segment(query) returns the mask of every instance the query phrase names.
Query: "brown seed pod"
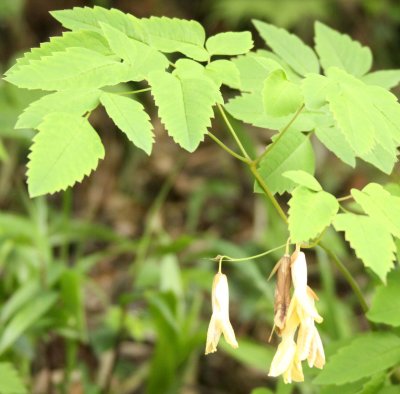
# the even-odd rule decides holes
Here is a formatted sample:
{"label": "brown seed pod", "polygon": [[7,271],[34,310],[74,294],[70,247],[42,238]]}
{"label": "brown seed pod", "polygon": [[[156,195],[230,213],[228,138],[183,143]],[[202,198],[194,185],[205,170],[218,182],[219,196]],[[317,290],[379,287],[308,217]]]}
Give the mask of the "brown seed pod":
{"label": "brown seed pod", "polygon": [[291,279],[291,268],[290,270],[291,260],[289,254],[285,254],[279,261],[275,267],[272,274],[277,271],[276,287],[275,288],[274,311],[274,325],[279,336],[281,332],[285,325],[286,317],[290,302],[291,296],[290,297]]}

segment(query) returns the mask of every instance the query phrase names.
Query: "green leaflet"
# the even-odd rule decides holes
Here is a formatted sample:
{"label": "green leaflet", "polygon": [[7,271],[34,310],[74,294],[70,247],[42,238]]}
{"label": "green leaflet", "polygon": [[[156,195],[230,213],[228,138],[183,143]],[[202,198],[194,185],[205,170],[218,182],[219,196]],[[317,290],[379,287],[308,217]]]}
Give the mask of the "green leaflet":
{"label": "green leaflet", "polygon": [[13,365],[7,362],[0,362],[0,380],[1,384],[0,389],[0,394],[26,394],[27,391],[21,379],[18,375],[16,370]]}
{"label": "green leaflet", "polygon": [[292,171],[287,171],[281,175],[285,177],[292,180],[295,184],[302,186],[303,186],[309,189],[317,192],[322,190],[322,188],[318,181],[310,174],[304,171],[300,170],[290,170]]}
{"label": "green leaflet", "polygon": [[366,214],[373,218],[379,223],[379,227],[386,229],[396,237],[400,239],[400,197],[392,195],[380,185],[375,183],[370,183],[361,191],[352,188],[351,193],[355,200],[362,208]]}
{"label": "green leaflet", "polygon": [[154,138],[152,131],[153,128],[149,117],[144,108],[140,103],[132,99],[114,94],[110,93],[103,93],[100,98],[102,104],[110,117],[121,131],[125,133],[129,140],[135,145],[150,155]]}
{"label": "green leaflet", "polygon": [[238,55],[246,53],[251,50],[253,46],[253,42],[252,37],[250,32],[247,31],[243,32],[227,32],[219,33],[215,35],[208,38],[206,42],[206,48],[211,56],[216,55]]}
{"label": "green leaflet", "polygon": [[[253,93],[245,93],[230,100],[225,106],[226,110],[235,118],[258,127],[267,128],[274,130],[278,130],[281,129],[287,125],[293,117],[293,114],[281,117],[274,117],[266,113],[265,110],[260,92],[255,92]],[[302,112],[296,119],[295,124],[296,128],[301,130],[308,131],[313,129],[315,125],[313,118],[306,113]]]}
{"label": "green leaflet", "polygon": [[130,37],[140,39],[140,28],[137,23],[138,19],[132,15],[124,13],[116,9],[110,9],[110,10],[97,6],[92,8],[88,7],[75,7],[72,9],[52,11],[51,15],[62,24],[62,26],[70,30],[87,30],[101,32],[100,24],[101,22],[112,26],[121,31]]}
{"label": "green leaflet", "polygon": [[305,107],[310,110],[318,110],[322,108],[327,102],[327,96],[329,92],[333,90],[334,86],[333,82],[328,78],[324,76],[317,74],[311,73],[301,80],[301,88],[304,99]]}
{"label": "green leaflet", "polygon": [[78,31],[74,32],[64,32],[61,36],[51,37],[49,42],[42,43],[40,47],[31,49],[31,51],[25,53],[23,57],[17,59],[16,64],[6,72],[9,75],[18,70],[21,66],[28,65],[33,60],[38,60],[45,56],[49,56],[56,52],[61,52],[69,48],[74,47],[85,48],[99,53],[105,55],[110,55],[111,51],[105,38],[99,33],[91,31]]}
{"label": "green leaflet", "polygon": [[322,144],[328,149],[332,152],[341,160],[350,166],[354,168],[356,164],[355,155],[351,147],[344,136],[342,132],[338,128],[334,126],[330,127],[325,126],[317,126],[315,129],[315,134]]}
{"label": "green leaflet", "polygon": [[113,52],[119,57],[131,65],[130,78],[131,80],[138,81],[145,79],[151,71],[164,70],[169,67],[169,61],[164,55],[155,49],[139,41],[129,37],[124,33],[106,24],[100,23],[105,36]]}
{"label": "green leaflet", "polygon": [[327,97],[330,109],[339,127],[354,150],[357,155],[361,156],[371,151],[378,141],[390,156],[395,156],[396,146],[399,142],[400,120],[400,107],[395,97],[389,92],[376,86],[369,86],[345,72],[335,68],[330,68],[328,75],[329,79],[337,84],[337,89],[328,92]]}
{"label": "green leaflet", "polygon": [[86,119],[73,114],[63,113],[52,113],[47,115],[39,126],[39,133],[34,137],[28,164],[28,187],[30,196],[34,197],[48,193],[53,193],[67,188],[80,181],[97,167],[98,161],[104,158],[104,148],[98,135]]}
{"label": "green leaflet", "polygon": [[372,65],[372,55],[370,50],[368,47],[364,47],[358,42],[351,39],[348,35],[340,33],[319,22],[316,22],[315,27],[315,34],[316,50],[320,59],[321,64],[325,72],[331,67],[337,67],[347,71],[347,72],[356,76],[361,76],[368,72]]}
{"label": "green leaflet", "polygon": [[388,90],[393,88],[397,86],[400,82],[400,70],[396,69],[397,70],[383,70],[377,71],[367,74],[362,77],[362,81],[367,84],[372,85],[376,85]]}
{"label": "green leaflet", "polygon": [[52,90],[81,89],[92,89],[110,85],[115,85],[121,82],[125,82],[129,80],[129,66],[116,61],[112,58],[84,48],[69,48],[61,52],[56,52],[50,56],[35,60],[26,65],[21,66],[11,74],[7,74],[5,80],[23,88],[31,89]]}
{"label": "green leaflet", "polygon": [[152,93],[159,110],[159,115],[164,124],[170,136],[180,145],[189,152],[193,152],[204,138],[208,128],[211,124],[210,120],[213,115],[213,105],[219,100],[220,94],[218,89],[214,82],[208,78],[200,75],[196,77],[178,77],[165,72],[154,72],[149,75],[149,82],[152,88]]}
{"label": "green leaflet", "polygon": [[356,255],[361,259],[365,266],[370,268],[384,283],[386,280],[386,276],[393,266],[395,247],[393,239],[390,233],[386,228],[381,226],[379,221],[372,217],[362,215],[348,214],[338,214],[333,223],[336,230],[345,232],[345,237],[355,251]]}
{"label": "green leaflet", "polygon": [[96,108],[99,103],[99,99],[101,92],[100,90],[67,90],[46,95],[30,104],[19,117],[15,127],[16,129],[31,128],[36,129],[47,114],[53,112],[64,112],[79,115],[84,115],[86,112],[91,111]]}
{"label": "green leaflet", "polygon": [[273,50],[279,56],[295,71],[299,74],[303,76],[310,72],[315,73],[319,73],[319,65],[318,60],[313,50],[302,42],[298,37],[281,28],[256,20],[254,20],[253,23],[261,36],[265,41]]}
{"label": "green leaflet", "polygon": [[275,70],[266,78],[262,93],[266,113],[272,116],[279,117],[288,115],[295,112],[300,109],[300,108],[303,103],[303,98],[300,86],[292,82],[287,80],[286,73],[282,70]]}
{"label": "green leaflet", "polygon": [[[271,149],[267,147],[268,151],[260,162],[259,167],[260,174],[270,190],[274,194],[281,194],[292,190],[296,185],[293,181],[283,176],[283,173],[292,170],[302,170],[309,173],[313,173],[315,168],[315,162],[313,149],[309,138],[295,128],[290,128],[275,144],[274,142]],[[262,192],[256,183],[255,192]],[[280,135],[278,134],[273,138],[273,142]]]}
{"label": "green leaflet", "polygon": [[206,74],[212,79],[219,85],[224,84],[232,88],[236,89],[240,89],[241,86],[240,81],[240,75],[239,71],[236,66],[232,61],[226,60],[215,60],[206,65],[205,70]]}
{"label": "green leaflet", "polygon": [[232,61],[236,66],[239,71],[241,91],[262,91],[264,81],[271,72],[278,69],[282,69],[279,63],[274,60],[263,57],[253,53],[249,53],[249,54],[232,59]]}
{"label": "green leaflet", "polygon": [[378,323],[382,323],[396,327],[400,326],[400,271],[394,271],[388,274],[387,285],[381,285],[376,288],[370,309],[366,315],[369,320]]}
{"label": "green leaflet", "polygon": [[191,20],[184,20],[175,18],[159,17],[150,17],[150,18],[137,20],[143,33],[143,40],[151,46],[165,53],[179,52],[193,59],[200,61],[208,61],[209,55],[204,47],[205,37],[205,32],[203,28],[198,22]]}
{"label": "green leaflet", "polygon": [[330,225],[339,208],[339,204],[334,196],[324,191],[314,192],[300,185],[292,192],[292,196],[289,202],[289,229],[291,241],[297,243],[307,242],[321,234],[326,227]]}
{"label": "green leaflet", "polygon": [[365,377],[369,377],[396,365],[400,362],[400,338],[392,334],[375,332],[362,335],[355,339],[348,345],[339,349],[337,353],[331,357],[329,361],[325,367],[314,380],[313,383],[323,385],[333,384],[338,385],[357,381]]}

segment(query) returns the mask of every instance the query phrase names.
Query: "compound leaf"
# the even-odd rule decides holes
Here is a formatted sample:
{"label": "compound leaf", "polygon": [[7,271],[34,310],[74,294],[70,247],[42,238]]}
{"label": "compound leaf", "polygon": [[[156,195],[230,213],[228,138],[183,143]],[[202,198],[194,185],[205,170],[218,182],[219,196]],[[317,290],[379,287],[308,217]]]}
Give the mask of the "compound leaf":
{"label": "compound leaf", "polygon": [[274,60],[263,57],[251,52],[245,55],[232,59],[232,61],[236,66],[239,71],[241,90],[250,92],[255,91],[261,91],[263,88],[263,84],[268,75],[273,71],[278,69],[282,69],[281,65]]}
{"label": "compound leaf", "polygon": [[110,55],[111,51],[105,38],[97,32],[80,30],[82,31],[68,32],[64,32],[61,36],[51,37],[49,42],[42,43],[39,47],[31,49],[31,51],[25,53],[21,58],[17,59],[16,64],[6,72],[9,75],[16,71],[18,68],[24,65],[28,65],[33,60],[38,60],[45,56],[49,56],[56,52],[61,52],[69,48],[74,47],[85,48],[99,53],[105,55]]}
{"label": "compound leaf", "polygon": [[88,7],[75,7],[71,9],[52,11],[51,15],[62,24],[62,26],[70,30],[87,30],[101,32],[100,22],[110,25],[123,32],[130,37],[139,39],[140,35],[140,29],[137,22],[139,20],[132,15],[123,13],[123,12],[117,9],[107,9],[97,6],[92,8]]}
{"label": "compound leaf", "polygon": [[325,126],[319,126],[315,128],[315,134],[324,146],[332,152],[341,160],[345,163],[354,168],[356,164],[355,155],[351,147],[342,132],[337,127],[333,126],[329,127]]}
{"label": "compound leaf", "polygon": [[63,113],[49,113],[38,127],[39,133],[34,137],[28,164],[28,187],[30,196],[33,197],[63,190],[81,180],[97,167],[98,161],[104,158],[104,148],[98,135],[86,119],[73,114]]}
{"label": "compound leaf", "polygon": [[368,47],[364,47],[358,42],[351,39],[348,35],[340,33],[319,22],[316,22],[315,27],[315,34],[316,50],[319,56],[322,67],[326,71],[331,67],[337,67],[346,70],[347,72],[356,76],[361,76],[368,72],[372,65],[372,53]]}
{"label": "compound leaf", "polygon": [[215,60],[206,65],[205,70],[206,74],[211,78],[219,85],[224,84],[232,88],[236,89],[240,89],[240,75],[239,71],[236,66],[232,61],[226,60]]}
{"label": "compound leaf", "polygon": [[129,98],[110,93],[103,93],[100,99],[102,104],[105,108],[107,113],[121,131],[125,133],[129,140],[135,145],[150,155],[152,149],[153,139],[152,126],[150,119],[143,106],[138,102]]}
{"label": "compound leaf", "polygon": [[[315,168],[315,163],[314,152],[309,138],[295,128],[289,128],[280,139],[269,148],[267,147],[268,151],[260,162],[259,169],[260,174],[268,187],[273,194],[277,193],[282,194],[293,189],[297,184],[288,178],[283,176],[283,173],[292,170],[302,170],[309,173],[313,173]],[[261,192],[260,188],[256,183],[255,192]],[[273,141],[279,136],[277,134]]]}
{"label": "compound leaf", "polygon": [[164,55],[157,50],[139,41],[129,37],[124,33],[108,25],[101,23],[101,26],[105,36],[113,52],[124,61],[131,65],[130,78],[136,81],[141,80],[146,78],[150,72],[158,70],[164,70],[168,68],[169,62],[165,55]]}
{"label": "compound leaf", "polygon": [[282,175],[285,177],[291,179],[294,183],[298,185],[303,186],[309,189],[317,192],[322,190],[322,188],[318,181],[314,178],[314,176],[307,172],[300,170],[290,170],[292,171],[287,171]]}
{"label": "compound leaf", "polygon": [[204,49],[205,35],[204,29],[198,22],[191,20],[186,20],[174,18],[160,17],[152,17],[145,19],[138,20],[143,33],[143,38],[145,42],[156,49],[166,53],[179,52],[193,59],[200,61],[207,61],[209,57],[208,52]]}
{"label": "compound leaf", "polygon": [[238,55],[246,53],[253,47],[253,42],[252,37],[250,32],[246,31],[244,32],[227,32],[219,33],[215,35],[208,38],[206,42],[206,48],[211,56],[214,55]]}
{"label": "compound leaf", "polygon": [[324,191],[314,192],[302,186],[298,186],[292,193],[292,197],[289,202],[289,229],[291,240],[296,243],[307,242],[320,234],[326,227],[330,225],[339,208],[339,204],[334,196]]}
{"label": "compound leaf", "polygon": [[266,78],[262,94],[266,113],[272,116],[280,117],[293,113],[299,109],[303,102],[303,98],[300,86],[292,82],[287,80],[285,72],[282,70],[275,70]]}
{"label": "compound leaf", "polygon": [[336,230],[345,232],[345,237],[355,251],[357,257],[361,259],[365,266],[368,267],[385,283],[387,273],[392,269],[395,256],[395,243],[389,231],[385,228],[381,226],[379,221],[372,217],[362,215],[348,214],[338,214],[333,223]]}
{"label": "compound leaf", "polygon": [[361,191],[354,189],[350,190],[352,195],[358,204],[360,204],[365,213],[366,213],[380,223],[379,228],[385,228],[398,238],[400,238],[400,197],[392,195],[380,185],[375,183],[370,183]]}
{"label": "compound leaf", "polygon": [[91,111],[98,106],[101,90],[67,90],[48,94],[30,104],[19,117],[15,127],[16,129],[31,128],[36,129],[47,114],[53,112],[64,112],[78,115],[82,115],[86,112]]}
{"label": "compound leaf", "polygon": [[190,152],[193,152],[204,138],[208,128],[211,124],[210,120],[213,115],[213,105],[219,100],[220,94],[218,89],[214,82],[208,78],[200,76],[194,77],[187,77],[172,75],[168,73],[156,71],[149,75],[149,82],[152,88],[152,93],[159,110],[159,116],[165,125],[168,132],[178,144]]}
{"label": "compound leaf", "polygon": [[319,73],[319,63],[317,57],[312,49],[306,45],[296,36],[288,32],[284,29],[275,26],[258,20],[254,20],[253,23],[261,36],[272,50],[278,55],[295,71],[304,77],[307,73]]}
{"label": "compound leaf", "polygon": [[50,56],[35,60],[26,65],[20,66],[14,71],[6,76],[6,80],[20,87],[30,89],[53,90],[78,89],[92,89],[109,85],[115,85],[121,82],[125,82],[129,80],[129,67],[111,58],[85,48],[68,48],[64,51],[55,53]]}
{"label": "compound leaf", "polygon": [[394,271],[388,274],[387,285],[382,285],[377,287],[373,298],[371,306],[366,316],[371,321],[378,323],[382,323],[396,327],[400,326],[400,271]]}
{"label": "compound leaf", "polygon": [[397,86],[400,82],[400,70],[397,69],[393,70],[381,70],[377,71],[367,74],[362,77],[363,82],[370,85],[376,85],[389,90]]}
{"label": "compound leaf", "polygon": [[400,338],[394,334],[374,332],[362,335],[355,339],[348,345],[340,348],[338,352],[331,357],[329,362],[314,380],[313,383],[323,385],[335,384],[336,385],[341,385],[359,380],[366,377],[369,377],[379,372],[384,371],[400,362]]}

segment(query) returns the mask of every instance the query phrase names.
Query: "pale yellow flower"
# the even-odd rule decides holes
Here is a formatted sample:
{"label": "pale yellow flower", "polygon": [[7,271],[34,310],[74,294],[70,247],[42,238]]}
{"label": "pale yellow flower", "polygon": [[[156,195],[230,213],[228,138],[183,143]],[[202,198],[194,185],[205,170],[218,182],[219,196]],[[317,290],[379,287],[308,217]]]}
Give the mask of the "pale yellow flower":
{"label": "pale yellow flower", "polygon": [[269,376],[277,376],[282,375],[285,383],[298,382],[304,381],[301,362],[307,360],[310,367],[324,368],[325,360],[325,356],[321,339],[315,324],[323,321],[315,306],[315,302],[318,298],[307,283],[307,266],[304,252],[296,251],[292,257],[291,270],[292,281],[294,288],[293,294],[288,309],[285,325],[281,333],[282,339],[270,367]]}
{"label": "pale yellow flower", "polygon": [[272,361],[269,373],[269,376],[275,377],[283,374],[284,383],[290,383],[293,381],[299,382],[304,381],[304,376],[302,370],[301,361],[299,358],[296,343],[294,339],[297,328],[299,324],[299,320],[296,312],[294,311],[288,315],[285,326],[281,333],[282,337],[281,343],[279,345],[276,353]]}
{"label": "pale yellow flower", "polygon": [[212,316],[209,325],[207,335],[207,340],[205,354],[213,353],[217,350],[217,346],[222,333],[225,339],[233,348],[237,348],[238,344],[231,324],[229,318],[229,289],[226,275],[219,272],[214,277],[212,289]]}

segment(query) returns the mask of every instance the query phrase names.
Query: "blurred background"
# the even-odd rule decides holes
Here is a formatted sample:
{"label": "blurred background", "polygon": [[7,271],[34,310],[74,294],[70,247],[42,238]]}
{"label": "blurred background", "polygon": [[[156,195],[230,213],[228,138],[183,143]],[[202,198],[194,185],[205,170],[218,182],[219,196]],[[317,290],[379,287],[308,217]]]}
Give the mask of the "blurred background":
{"label": "blurred background", "polygon": [[[140,96],[153,116],[157,143],[150,159],[130,144],[99,108],[90,118],[106,148],[106,157],[95,173],[71,190],[44,198],[29,199],[25,183],[26,162],[33,130],[13,130],[18,114],[39,95],[34,92],[20,90],[0,80],[0,362],[11,363],[31,393],[59,393],[240,394],[337,393],[337,387],[318,387],[310,383],[316,371],[306,370],[305,384],[285,386],[280,380],[268,378],[267,374],[278,340],[267,341],[272,327],[274,284],[267,279],[281,252],[257,260],[223,265],[229,280],[231,296],[231,320],[241,347],[233,352],[221,339],[218,353],[204,357],[206,331],[211,312],[210,290],[217,264],[211,259],[218,254],[240,257],[254,255],[286,242],[287,230],[263,197],[253,194],[253,183],[250,173],[210,141],[204,142],[194,154],[188,154],[178,148],[166,134],[157,116],[150,96]],[[252,30],[258,47],[263,45],[251,25],[251,18],[257,18],[287,28],[312,45],[314,20],[320,20],[370,46],[373,52],[375,69],[400,67],[400,2],[387,0],[185,0],[92,0],[0,0],[0,70],[5,71],[21,53],[61,32],[61,27],[49,14],[50,10],[82,6],[114,7],[141,17],[156,15],[194,19],[202,23],[209,35],[228,30]],[[366,329],[367,323],[351,290],[323,252],[308,252],[310,282],[320,297],[318,307],[325,319],[320,328],[328,356],[355,334]],[[326,189],[338,196],[348,194],[350,187],[361,187],[371,180],[399,182],[398,167],[390,180],[367,164],[358,163],[356,171],[341,164],[315,141],[317,176]],[[326,236],[331,246],[343,260],[368,297],[373,287],[360,262],[354,258],[341,238],[329,231]],[[260,152],[271,135],[263,130],[234,122],[246,146],[251,152]],[[217,117],[213,126],[223,137],[224,127]],[[343,392],[356,393],[355,387]],[[285,205],[287,195],[279,200]]]}

